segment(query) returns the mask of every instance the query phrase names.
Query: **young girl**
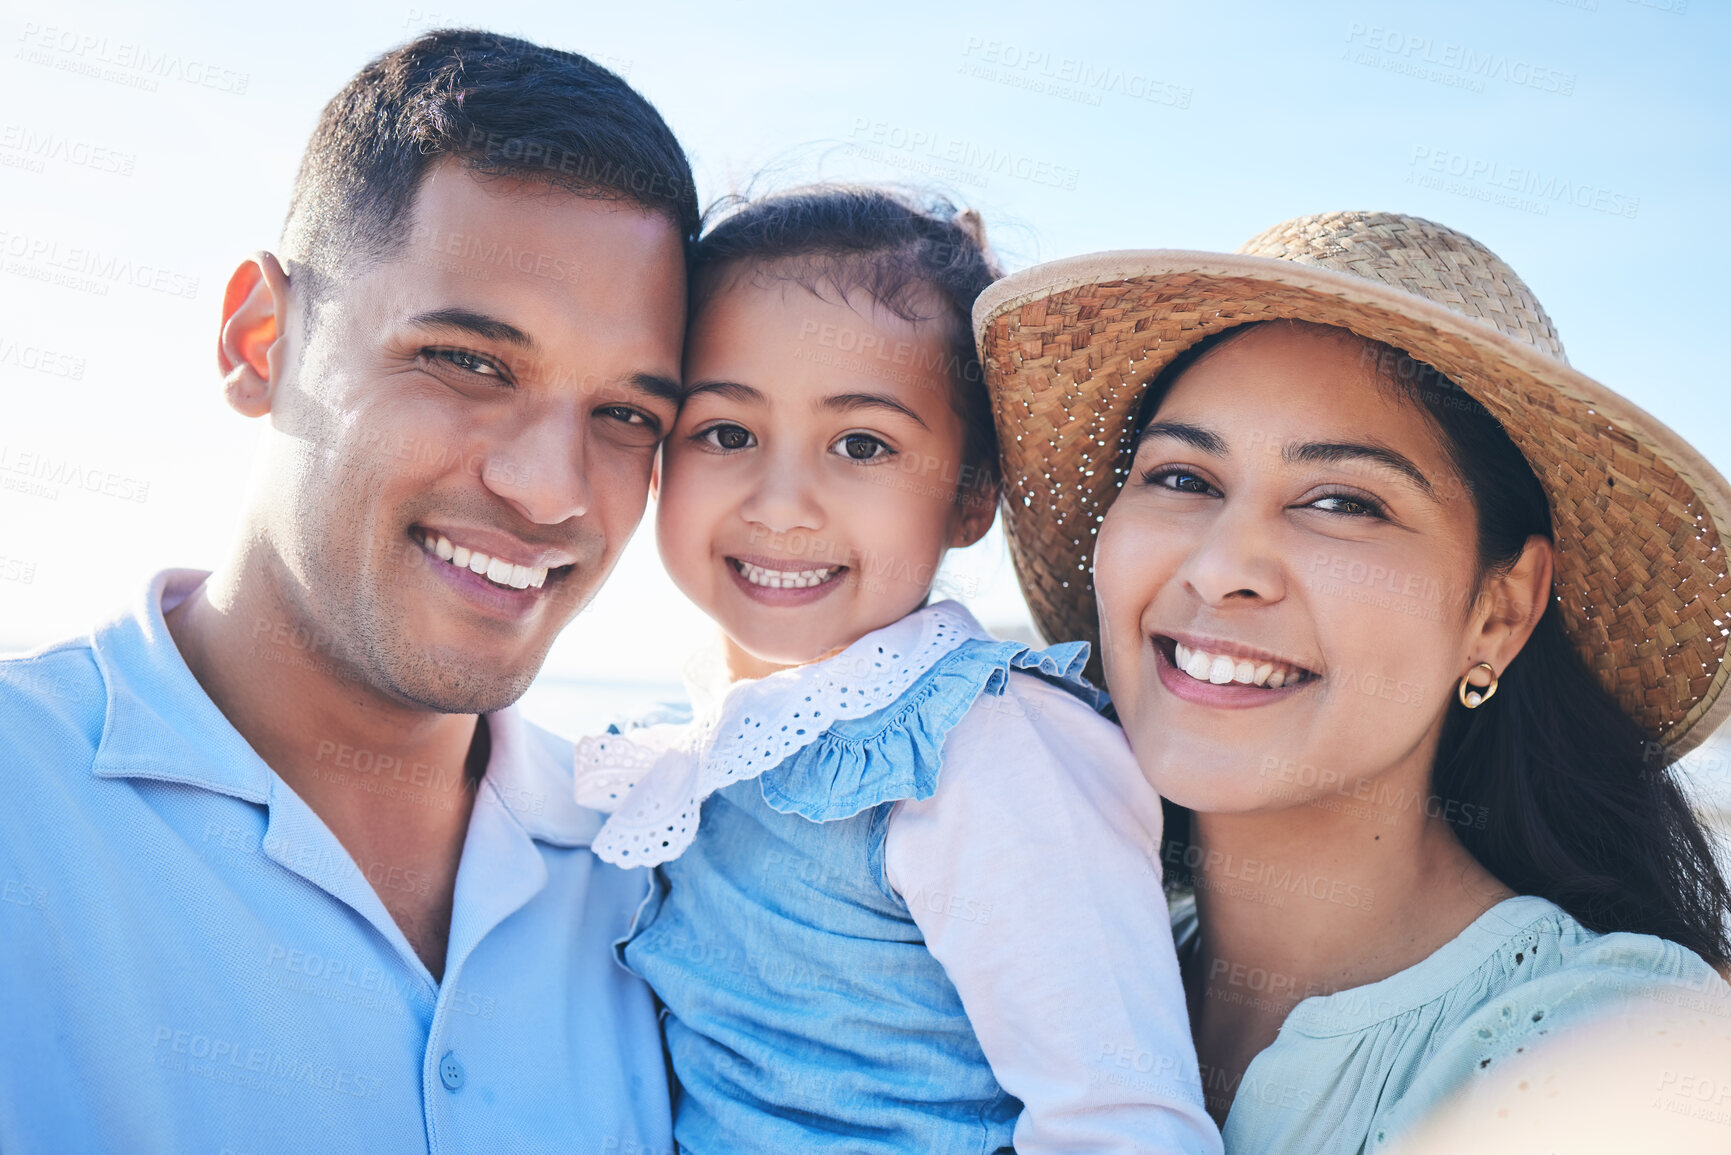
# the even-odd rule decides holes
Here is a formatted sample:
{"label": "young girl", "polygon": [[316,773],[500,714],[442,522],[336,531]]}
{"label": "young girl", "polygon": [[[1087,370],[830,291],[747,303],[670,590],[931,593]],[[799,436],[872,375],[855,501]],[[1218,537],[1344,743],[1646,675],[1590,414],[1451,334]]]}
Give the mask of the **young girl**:
{"label": "young girl", "polygon": [[683,1152],[763,1152],[1220,1151],[1219,1135],[1205,1112],[1157,864],[1162,812],[1117,727],[1096,713],[1105,697],[1082,679],[1085,643],[1040,649],[990,638],[956,602],[926,603],[943,553],[978,540],[993,522],[997,493],[995,437],[968,320],[975,297],[995,276],[976,215],[863,188],[819,187],[757,200],[726,217],[698,245],[683,408],[660,461],[657,535],[671,577],[723,628],[729,684],[710,696],[695,686],[696,720],[585,739],[578,747],[578,801],[613,813],[593,846],[606,861],[657,868],[656,884],[621,951],[666,1005],[665,1041],[681,1089],[674,1132]]}

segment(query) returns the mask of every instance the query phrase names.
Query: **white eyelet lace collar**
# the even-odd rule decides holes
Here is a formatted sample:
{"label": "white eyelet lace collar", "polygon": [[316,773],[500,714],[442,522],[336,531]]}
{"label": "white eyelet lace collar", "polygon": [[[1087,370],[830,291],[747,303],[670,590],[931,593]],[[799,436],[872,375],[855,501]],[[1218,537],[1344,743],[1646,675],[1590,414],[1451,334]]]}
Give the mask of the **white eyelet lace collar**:
{"label": "white eyelet lace collar", "polygon": [[969,639],[989,637],[965,608],[951,600],[927,607],[863,637],[830,659],[731,686],[716,706],[688,724],[654,726],[579,740],[576,752],[576,799],[581,805],[612,813],[593,842],[594,852],[605,861],[624,866],[652,866],[678,857],[694,839],[703,800],[736,781],[756,778],[814,742],[836,721],[869,715],[893,703],[940,659]]}

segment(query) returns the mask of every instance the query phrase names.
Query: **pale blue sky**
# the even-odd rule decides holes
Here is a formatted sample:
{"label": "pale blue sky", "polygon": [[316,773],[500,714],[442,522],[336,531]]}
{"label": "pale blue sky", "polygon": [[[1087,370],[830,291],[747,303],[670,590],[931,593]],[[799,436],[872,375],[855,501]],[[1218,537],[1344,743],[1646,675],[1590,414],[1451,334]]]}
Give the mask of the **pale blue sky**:
{"label": "pale blue sky", "polygon": [[[658,106],[691,152],[706,201],[770,166],[781,182],[818,175],[934,180],[983,212],[1010,266],[1113,247],[1228,249],[1287,217],[1333,208],[1395,209],[1434,218],[1473,234],[1523,274],[1555,320],[1573,362],[1691,438],[1721,470],[1731,466],[1731,412],[1719,343],[1731,111],[1731,9],[1720,0],[1483,0],[1477,3],[1275,2],[1064,4],[717,5],[472,2],[123,5],[75,0],[6,0],[0,11],[0,252],[0,643],[35,643],[73,632],[133,595],[145,573],[172,564],[210,566],[220,558],[243,497],[254,428],[222,407],[212,355],[221,288],[237,258],[275,241],[297,157],[322,103],[368,58],[427,26],[473,23],[586,53],[621,71]],[[610,669],[626,680],[665,681],[703,624],[660,575],[649,534],[638,535],[615,582],[557,646],[550,670],[581,677]],[[1023,616],[997,536],[957,562],[955,584],[1000,625]],[[18,490],[17,460],[33,452],[107,474],[110,492]],[[44,284],[68,264],[100,269],[115,259],[161,272],[157,283]]]}

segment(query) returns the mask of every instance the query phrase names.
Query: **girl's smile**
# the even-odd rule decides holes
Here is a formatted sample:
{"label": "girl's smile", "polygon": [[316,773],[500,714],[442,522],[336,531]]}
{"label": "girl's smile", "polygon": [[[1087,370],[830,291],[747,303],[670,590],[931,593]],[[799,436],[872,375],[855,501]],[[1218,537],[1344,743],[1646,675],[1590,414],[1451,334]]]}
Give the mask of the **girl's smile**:
{"label": "girl's smile", "polygon": [[[945,549],[978,540],[992,521],[993,502],[968,499],[963,462],[966,427],[953,402],[945,323],[909,320],[864,297],[824,291],[760,272],[727,278],[700,298],[688,337],[685,399],[659,466],[657,527],[662,556],[673,580],[755,662],[784,667],[813,661],[909,614],[925,601]],[[895,361],[846,351],[859,348],[909,351]]]}

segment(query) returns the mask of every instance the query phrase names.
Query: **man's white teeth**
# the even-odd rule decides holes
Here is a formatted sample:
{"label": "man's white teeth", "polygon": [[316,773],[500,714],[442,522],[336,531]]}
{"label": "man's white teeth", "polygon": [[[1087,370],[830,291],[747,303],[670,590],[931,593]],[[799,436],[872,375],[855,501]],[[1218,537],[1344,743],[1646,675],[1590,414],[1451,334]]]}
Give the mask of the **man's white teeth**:
{"label": "man's white teeth", "polygon": [[1251,661],[1194,650],[1180,643],[1174,643],[1175,665],[1193,679],[1219,685],[1233,683],[1259,686],[1269,688],[1279,688],[1289,681],[1296,682],[1303,676],[1303,670],[1270,662],[1255,663]]}
{"label": "man's white teeth", "polygon": [[821,584],[829,579],[841,567],[829,567],[821,569],[793,571],[772,570],[742,561],[736,561],[739,571],[746,580],[754,585],[770,588],[810,588]]}
{"label": "man's white teeth", "polygon": [[424,545],[434,556],[459,568],[465,568],[498,584],[517,589],[543,588],[549,572],[548,567],[529,567],[508,562],[462,546],[455,545],[443,536],[426,535]]}

